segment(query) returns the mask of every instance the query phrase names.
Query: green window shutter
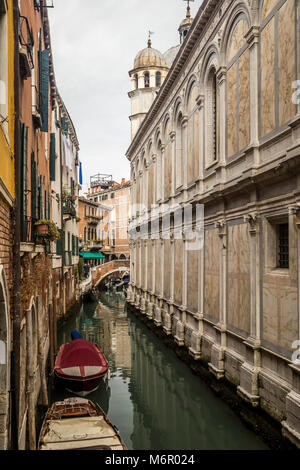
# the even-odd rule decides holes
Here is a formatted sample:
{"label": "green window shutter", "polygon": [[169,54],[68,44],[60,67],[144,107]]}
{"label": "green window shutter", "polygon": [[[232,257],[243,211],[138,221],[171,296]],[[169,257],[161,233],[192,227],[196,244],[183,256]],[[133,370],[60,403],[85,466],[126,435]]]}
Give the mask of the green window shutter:
{"label": "green window shutter", "polygon": [[50,136],[50,177],[51,181],[55,181],[55,149],[56,137],[54,133],[51,133]]}
{"label": "green window shutter", "polygon": [[75,237],[76,236],[72,235],[72,255],[75,256]]}
{"label": "green window shutter", "polygon": [[62,238],[63,234],[62,230],[59,229],[60,238],[57,240],[56,245],[56,253],[58,256],[62,256]]}
{"label": "green window shutter", "polygon": [[41,117],[42,123],[41,132],[48,132],[49,110],[49,74],[50,66],[49,53],[47,49],[43,51],[39,51],[39,106]]}
{"label": "green window shutter", "polygon": [[48,207],[47,199],[48,195],[47,197],[47,192],[45,189],[44,194],[44,209],[45,219],[48,220]]}
{"label": "green window shutter", "polygon": [[21,123],[20,133],[21,141],[20,167],[20,204],[21,226],[21,235],[22,241],[27,241],[28,235],[30,235],[26,233],[27,227],[26,221],[27,211],[27,188],[28,190],[27,181],[28,169],[27,164],[28,142],[28,127],[24,124]]}
{"label": "green window shutter", "polygon": [[68,250],[70,253],[71,245],[70,232],[68,232]]}
{"label": "green window shutter", "polygon": [[32,218],[36,219],[37,217],[37,164],[35,161],[35,156],[34,152],[32,152],[31,157],[31,214]]}

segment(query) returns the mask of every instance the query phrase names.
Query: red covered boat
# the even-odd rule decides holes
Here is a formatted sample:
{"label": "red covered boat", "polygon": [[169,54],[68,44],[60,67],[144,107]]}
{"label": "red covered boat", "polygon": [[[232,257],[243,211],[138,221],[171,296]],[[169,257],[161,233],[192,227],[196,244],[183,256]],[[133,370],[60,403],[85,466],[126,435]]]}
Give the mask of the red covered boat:
{"label": "red covered boat", "polygon": [[80,338],[81,339],[76,339],[69,343],[61,346],[55,364],[55,374],[68,391],[73,392],[78,395],[85,396],[94,391],[99,387],[101,380],[108,372],[108,364],[104,355],[96,344]]}

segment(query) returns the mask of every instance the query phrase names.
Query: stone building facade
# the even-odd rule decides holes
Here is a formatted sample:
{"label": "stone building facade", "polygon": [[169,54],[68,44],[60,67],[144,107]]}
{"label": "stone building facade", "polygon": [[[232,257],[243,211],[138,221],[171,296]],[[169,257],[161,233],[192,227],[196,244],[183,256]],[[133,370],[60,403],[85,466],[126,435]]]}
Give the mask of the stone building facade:
{"label": "stone building facade", "polygon": [[[300,2],[296,0],[204,0],[164,82],[127,152],[131,167],[132,190],[131,199],[133,207],[130,223],[131,243],[131,288],[127,301],[170,335],[179,346],[186,347],[193,358],[207,362],[211,374],[220,379],[225,378],[236,386],[236,392],[247,402],[260,407],[281,423],[284,435],[300,447],[300,365],[297,356],[300,334],[300,104],[299,100],[300,28],[299,20]],[[192,230],[196,224],[196,206],[204,205],[204,247],[191,251],[186,231],[175,212],[188,204],[193,208]],[[171,229],[165,232],[165,215],[170,215]]]}
{"label": "stone building facade", "polygon": [[13,14],[13,0],[0,1],[0,41],[1,65],[0,78],[2,86],[1,90],[0,111],[2,117],[0,127],[0,250],[0,450],[8,449],[10,442],[10,430],[12,409],[9,391],[11,390],[11,358],[13,330],[12,326],[13,306],[13,237],[14,230],[13,223],[13,213],[15,201],[14,167],[15,159],[15,128],[14,115],[15,111],[14,94],[14,37]]}
{"label": "stone building facade", "polygon": [[98,205],[101,216],[96,230],[98,239],[101,243],[101,251],[105,256],[107,261],[128,259],[130,255],[129,245],[128,224],[130,208],[130,191],[131,183],[123,178],[120,184],[112,181],[110,187],[104,189],[99,186],[90,188],[87,196],[88,200]]}

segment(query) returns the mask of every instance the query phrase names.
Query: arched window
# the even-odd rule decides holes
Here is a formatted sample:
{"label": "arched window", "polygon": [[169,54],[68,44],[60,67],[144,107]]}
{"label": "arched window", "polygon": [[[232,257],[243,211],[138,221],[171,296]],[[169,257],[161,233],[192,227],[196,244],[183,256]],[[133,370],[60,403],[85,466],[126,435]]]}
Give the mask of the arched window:
{"label": "arched window", "polygon": [[160,87],[161,85],[161,72],[156,72],[156,87]]}
{"label": "arched window", "polygon": [[205,102],[206,112],[206,127],[205,131],[206,139],[206,166],[212,163],[218,159],[218,95],[218,91],[216,74],[216,70],[214,66],[210,70],[207,78],[206,87],[206,98]]}
{"label": "arched window", "polygon": [[144,84],[145,88],[149,88],[150,86],[150,76],[149,72],[145,72],[144,77]]}
{"label": "arched window", "polygon": [[199,150],[200,146],[199,131],[199,109],[197,105],[197,98],[199,94],[199,89],[196,81],[194,81],[189,90],[187,104],[187,113],[188,117],[187,130],[187,181],[189,185],[198,177],[199,173]]}
{"label": "arched window", "polygon": [[181,112],[180,112],[177,117],[176,124],[176,188],[178,188],[183,184],[182,173],[182,169],[183,147],[183,134],[182,121],[183,117]]}
{"label": "arched window", "polygon": [[135,89],[138,89],[138,74],[135,74],[134,78],[135,82]]}
{"label": "arched window", "polygon": [[84,231],[84,242],[88,241],[87,240],[87,229],[85,226]]}

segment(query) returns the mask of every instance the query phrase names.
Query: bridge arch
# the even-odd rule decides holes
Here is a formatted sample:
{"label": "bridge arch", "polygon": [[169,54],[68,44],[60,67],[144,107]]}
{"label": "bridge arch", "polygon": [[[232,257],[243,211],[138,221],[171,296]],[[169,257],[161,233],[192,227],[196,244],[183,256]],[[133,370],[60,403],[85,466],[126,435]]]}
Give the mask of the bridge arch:
{"label": "bridge arch", "polygon": [[112,275],[117,273],[121,273],[123,274],[127,272],[129,272],[129,267],[120,267],[115,269],[114,269],[104,274],[104,275],[100,277],[98,281],[96,282],[95,287],[97,287],[107,278]]}

